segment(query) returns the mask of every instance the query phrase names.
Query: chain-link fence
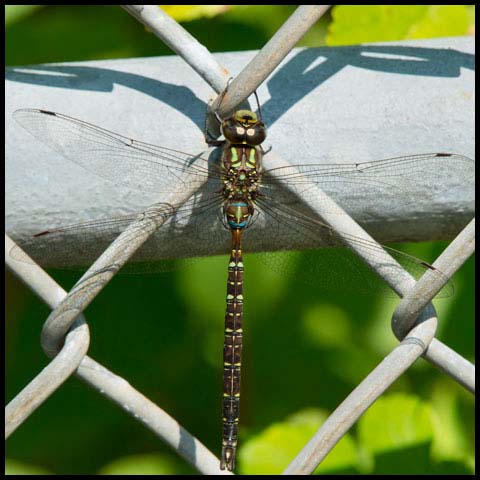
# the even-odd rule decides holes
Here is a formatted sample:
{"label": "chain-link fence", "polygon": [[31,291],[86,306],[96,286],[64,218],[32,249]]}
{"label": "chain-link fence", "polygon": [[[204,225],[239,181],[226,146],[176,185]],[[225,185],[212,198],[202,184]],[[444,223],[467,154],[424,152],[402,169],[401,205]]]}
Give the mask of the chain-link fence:
{"label": "chain-link fence", "polygon": [[[161,215],[145,215],[128,226],[97,259],[69,292],[65,292],[44,270],[30,261],[19,261],[10,254],[16,244],[6,235],[6,265],[18,276],[52,309],[42,331],[42,348],[53,360],[6,407],[6,433],[7,437],[71,375],[75,374],[112,400],[161,438],[201,473],[219,475],[219,459],[163,410],[135,389],[127,382],[86,355],[89,344],[89,328],[82,313],[126,262],[170,216],[170,209],[164,209]],[[445,277],[432,279],[428,272],[416,283],[408,274],[391,276],[382,267],[390,261],[388,255],[374,257],[358,243],[351,243],[351,237],[374,241],[349,215],[336,215],[340,207],[326,195],[319,192],[316,204],[310,205],[324,222],[340,234],[346,243],[401,296],[408,294],[399,304],[393,316],[392,328],[400,342],[336,409],[284,472],[288,474],[307,474],[312,472],[372,403],[421,356],[446,373],[470,391],[474,392],[474,366],[435,337],[437,319],[435,310],[430,302],[454,273],[474,251],[474,219],[469,223],[435,262],[434,267],[445,273]],[[219,115],[223,117],[245,101],[274,71],[313,24],[324,14],[328,6],[300,6],[263,48],[233,80],[221,105],[213,103],[211,109],[219,108]],[[123,6],[127,10],[175,51],[217,94],[224,90],[230,74],[208,51],[174,21],[155,6]],[[287,164],[274,150],[267,158],[271,167]],[[183,198],[175,197],[174,202],[178,206],[196,192],[184,189]],[[465,225],[465,219],[456,214],[459,223]],[[215,131],[215,122],[211,122],[209,129]]]}

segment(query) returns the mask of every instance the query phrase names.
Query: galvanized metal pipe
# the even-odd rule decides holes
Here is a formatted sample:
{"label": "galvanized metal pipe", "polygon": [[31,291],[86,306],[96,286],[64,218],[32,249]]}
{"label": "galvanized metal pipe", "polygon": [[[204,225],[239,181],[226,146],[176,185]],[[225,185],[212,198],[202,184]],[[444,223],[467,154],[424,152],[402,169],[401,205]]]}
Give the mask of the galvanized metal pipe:
{"label": "galvanized metal pipe", "polygon": [[[265,119],[269,127],[268,142],[287,164],[360,162],[427,151],[450,151],[474,157],[473,73],[470,69],[473,46],[471,38],[450,38],[383,45],[342,48],[297,49],[287,56],[280,68],[259,91]],[[66,113],[135,138],[185,151],[204,151],[203,122],[210,89],[177,57],[81,63],[6,69],[6,229],[16,240],[54,226],[73,224],[142,210],[163,198],[147,192],[134,191],[112,184],[72,164],[41,144],[11,121],[11,112],[20,107],[39,107]],[[392,207],[391,198],[372,197],[358,198],[350,214],[380,242],[452,238],[473,216],[474,203],[462,185],[453,186],[432,206],[427,202],[436,187],[433,183],[428,197],[410,200],[416,212],[398,205],[394,219],[389,217]],[[247,52],[215,55],[219,64],[234,66],[231,71],[240,70],[255,54]],[[351,185],[339,185],[335,197],[340,206],[351,197]],[[429,62],[410,60],[413,54],[429,58]],[[265,168],[273,166],[273,156],[265,155]],[[219,250],[222,242],[219,235],[217,246],[212,245],[212,253]],[[163,237],[159,231],[159,242],[176,240]],[[196,255],[191,249],[178,255]],[[271,251],[279,247],[272,240]],[[432,216],[432,207],[439,213]],[[300,77],[297,72],[307,69]]]}

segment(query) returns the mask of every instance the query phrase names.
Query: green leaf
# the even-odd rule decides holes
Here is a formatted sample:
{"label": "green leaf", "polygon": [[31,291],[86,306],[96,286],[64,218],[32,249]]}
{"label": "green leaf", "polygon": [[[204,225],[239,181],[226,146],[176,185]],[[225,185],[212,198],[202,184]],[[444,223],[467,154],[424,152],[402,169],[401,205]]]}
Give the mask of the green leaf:
{"label": "green leaf", "polygon": [[430,473],[433,467],[430,452],[433,437],[432,414],[430,405],[412,395],[399,393],[388,395],[377,400],[359,421],[358,428],[359,444],[374,462],[375,467],[371,474],[423,474]]}
{"label": "green leaf", "polygon": [[[239,461],[242,474],[278,474],[282,472],[311,438],[326,419],[328,414],[320,410],[312,408],[303,410],[286,418],[283,422],[279,422],[270,426],[257,435],[252,437],[244,443],[239,452]],[[338,443],[315,472],[344,472],[355,473],[358,461],[356,446],[351,436],[347,434]]]}
{"label": "green leaf", "polygon": [[470,475],[474,474],[474,468],[469,468],[466,464],[462,462],[447,461],[445,462],[437,463],[433,465],[429,473],[433,474],[444,475]]}
{"label": "green leaf", "polygon": [[469,445],[468,438],[465,431],[465,425],[470,420],[462,415],[461,404],[461,397],[463,393],[458,387],[447,378],[439,378],[435,384],[431,394],[432,400],[432,423],[435,435],[431,450],[431,454],[433,459],[438,462],[459,462],[468,468],[470,463],[470,455],[473,447]]}
{"label": "green leaf", "polygon": [[183,468],[179,466],[178,461],[164,454],[147,454],[143,455],[136,455],[126,456],[115,460],[101,468],[98,474],[103,475],[173,475],[187,472],[182,472]]}
{"label": "green leaf", "polygon": [[5,5],[5,27],[10,26],[17,22],[18,22],[29,16],[33,15],[38,10],[45,7],[42,5]]}
{"label": "green leaf", "polygon": [[[304,331],[305,341],[314,345],[322,347],[351,346],[351,320],[348,316],[345,310],[332,303],[325,302],[310,307],[302,317],[301,322]],[[328,318],[328,322],[323,321]]]}
{"label": "green leaf", "polygon": [[327,38],[327,45],[350,45],[368,42],[390,41],[408,39],[463,35],[467,34],[471,25],[471,16],[465,5],[366,5],[362,6],[346,5],[339,5],[332,9],[333,20],[329,27]]}
{"label": "green leaf", "polygon": [[229,5],[161,5],[161,7],[166,13],[179,22],[186,22],[202,18],[203,17],[209,18],[226,12],[233,6]]}
{"label": "green leaf", "polygon": [[51,472],[41,467],[11,459],[6,459],[5,464],[5,474],[8,475],[51,475]]}
{"label": "green leaf", "polygon": [[468,23],[469,25],[467,33],[469,35],[475,35],[475,5],[466,5],[467,12],[468,18]]}
{"label": "green leaf", "polygon": [[445,36],[458,36],[467,34],[469,26],[469,15],[465,5],[429,5],[425,15],[419,22],[413,24],[410,29],[406,38],[429,38]]}
{"label": "green leaf", "polygon": [[414,395],[395,393],[379,398],[359,421],[358,430],[359,440],[364,448],[374,454],[431,442],[433,438],[433,431],[431,415],[431,407]]}

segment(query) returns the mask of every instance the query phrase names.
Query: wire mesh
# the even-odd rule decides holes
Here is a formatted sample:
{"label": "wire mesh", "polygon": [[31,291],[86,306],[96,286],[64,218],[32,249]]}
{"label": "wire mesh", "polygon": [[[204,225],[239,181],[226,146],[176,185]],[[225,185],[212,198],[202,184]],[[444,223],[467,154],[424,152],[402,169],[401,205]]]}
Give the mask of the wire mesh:
{"label": "wire mesh", "polygon": [[[130,384],[86,355],[89,343],[88,326],[82,313],[123,265],[160,225],[168,219],[171,213],[166,207],[161,216],[144,216],[129,226],[106,250],[67,294],[38,265],[13,260],[9,254],[15,243],[7,236],[5,243],[5,257],[8,268],[23,280],[52,310],[44,325],[42,333],[42,348],[53,360],[6,406],[6,438],[21,424],[70,376],[74,373],[116,403],[161,438],[202,474],[230,474],[219,470],[219,460],[197,439],[159,407],[133,388]],[[419,299],[432,299],[442,286],[434,284],[427,275],[416,283],[409,276],[389,278],[387,271],[382,277],[401,295],[413,290],[421,290],[422,294],[409,296],[400,302],[392,318],[392,328],[400,342],[336,409],[284,472],[284,474],[310,474],[316,468],[364,412],[421,356],[439,368],[470,391],[474,392],[474,367],[470,362],[435,338],[437,323],[436,313],[431,303]],[[221,108],[223,114],[230,112],[250,95],[262,83],[313,24],[322,16],[329,6],[308,5],[300,7],[257,55],[232,82]],[[223,90],[229,77],[227,69],[217,63],[205,48],[174,21],[155,6],[131,6],[122,7],[144,24],[186,61],[217,93]],[[434,263],[450,277],[474,251],[474,219]],[[314,207],[320,217],[335,230],[373,241],[350,216],[330,214],[341,208],[326,195]],[[355,252],[381,274],[383,261],[373,262],[371,257],[357,245],[351,245]],[[272,155],[272,164],[286,164],[285,160]],[[185,192],[185,199],[193,192]],[[348,234],[343,240],[349,244]],[[159,210],[159,205],[150,207]]]}

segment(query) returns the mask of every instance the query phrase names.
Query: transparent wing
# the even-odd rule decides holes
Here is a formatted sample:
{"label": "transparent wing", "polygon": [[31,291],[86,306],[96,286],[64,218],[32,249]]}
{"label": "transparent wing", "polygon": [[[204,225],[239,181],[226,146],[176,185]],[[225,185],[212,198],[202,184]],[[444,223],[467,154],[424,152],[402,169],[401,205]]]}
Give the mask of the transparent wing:
{"label": "transparent wing", "polygon": [[226,252],[230,236],[223,227],[221,214],[222,198],[218,188],[218,182],[211,180],[193,196],[178,208],[168,204],[159,204],[142,211],[118,217],[87,222],[54,228],[41,232],[17,242],[19,247],[13,247],[9,254],[15,260],[30,262],[21,250],[26,252],[35,262],[45,267],[75,269],[85,270],[130,224],[140,220],[139,227],[129,231],[129,239],[134,240],[137,235],[143,235],[141,221],[147,215],[151,218],[156,215],[162,225],[139,249],[129,261],[130,265],[121,272],[126,273],[140,273],[170,270],[176,267],[174,260],[192,256],[194,251],[196,256]]}
{"label": "transparent wing", "polygon": [[[349,165],[306,165],[268,170],[263,176],[256,214],[245,234],[245,251],[259,251],[272,249],[272,237],[278,249],[304,248],[306,243],[315,243],[319,235],[330,246],[308,261],[306,255],[300,278],[328,289],[341,290],[362,290],[379,294],[386,290],[385,285],[359,258],[343,247],[334,231],[311,215],[304,203],[316,197],[318,187],[337,200],[341,197],[341,205],[348,210],[370,194],[385,195],[396,203],[401,195],[403,203],[417,197],[414,192],[430,194],[436,190],[448,189],[449,184],[473,186],[474,161],[461,155],[434,153]],[[196,254],[222,253],[228,249],[229,235],[217,235],[223,228],[221,214],[222,199],[219,184],[221,177],[218,167],[203,158],[133,140],[61,114],[39,110],[18,110],[13,117],[32,134],[67,158],[87,169],[112,181],[134,188],[162,193],[192,187],[200,192],[180,207],[173,209],[174,215],[145,243],[131,260],[147,263],[149,258],[176,258]],[[43,265],[71,266],[76,263],[90,263],[136,218],[137,214],[119,218],[87,223],[54,229],[26,240],[21,245]],[[349,236],[351,241],[361,246],[372,258],[381,257],[386,249],[393,258],[391,269],[404,268],[417,278],[427,270],[436,275],[444,275],[426,263],[395,250]],[[296,253],[288,253],[284,257],[265,255],[264,260],[275,269],[281,269]],[[204,187],[207,178],[213,180],[214,187]],[[440,294],[449,294],[452,285],[447,285]],[[278,179],[287,184],[289,189],[279,185]],[[168,214],[159,207],[158,215]],[[15,257],[15,249],[10,253]]]}
{"label": "transparent wing", "polygon": [[[318,286],[324,290],[354,292],[384,296],[396,296],[395,292],[359,257],[345,246],[333,229],[304,210],[300,209],[294,202],[276,203],[270,198],[259,198],[256,207],[261,218],[256,223],[267,226],[263,236],[267,235],[271,250],[273,243],[291,251],[278,253],[260,253],[259,258],[272,269],[281,272],[289,272],[301,281]],[[416,279],[420,278],[427,271],[432,275],[440,277],[446,284],[436,297],[445,297],[453,294],[453,285],[441,271],[421,260],[397,250],[344,233],[346,238],[361,249],[366,257],[377,261],[382,260],[382,270],[393,277],[402,275],[400,269],[404,269]],[[244,249],[266,250],[266,244],[259,248],[260,236],[253,228],[247,234]],[[301,253],[297,250],[319,243],[319,238],[326,247],[318,250],[308,250]],[[385,260],[385,251],[391,259]],[[292,273],[291,268],[299,268]]]}
{"label": "transparent wing", "polygon": [[[283,204],[285,195],[278,190],[277,183],[281,181],[306,201],[317,194],[315,190],[319,187],[348,211],[367,198],[384,198],[383,204],[391,200],[392,204],[418,202],[418,198],[427,198],[441,191],[446,192],[450,189],[462,185],[473,194],[474,188],[474,169],[475,163],[472,159],[458,154],[435,153],[394,158],[371,162],[339,165],[327,164],[315,164],[274,168],[266,171],[262,179],[262,191],[273,198],[273,192],[277,195],[281,195],[279,202]],[[299,204],[301,199],[289,198],[290,204]]]}
{"label": "transparent wing", "polygon": [[36,109],[22,109],[14,112],[13,118],[32,135],[68,159],[88,170],[117,184],[122,184],[134,189],[152,191],[158,193],[176,191],[189,187],[195,188],[203,184],[208,176],[220,176],[217,167],[204,158],[186,153],[134,140],[74,118],[62,114]]}

